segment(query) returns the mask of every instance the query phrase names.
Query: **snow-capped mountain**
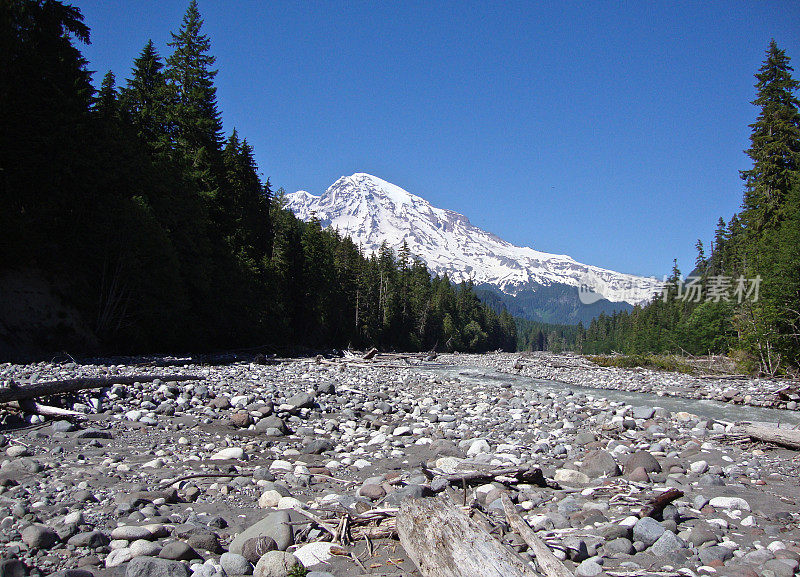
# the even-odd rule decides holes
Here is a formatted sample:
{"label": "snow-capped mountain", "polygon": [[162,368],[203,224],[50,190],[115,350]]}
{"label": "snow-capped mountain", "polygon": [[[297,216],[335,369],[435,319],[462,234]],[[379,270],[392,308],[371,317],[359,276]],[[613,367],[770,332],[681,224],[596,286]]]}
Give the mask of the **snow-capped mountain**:
{"label": "snow-capped mountain", "polygon": [[541,252],[528,247],[518,247],[471,224],[467,217],[452,211],[432,206],[428,201],[384,180],[364,173],[341,177],[319,197],[303,191],[286,195],[287,206],[299,219],[308,220],[316,216],[324,227],[333,227],[359,245],[366,254],[377,251],[384,241],[396,251],[406,242],[412,255],[420,258],[434,274],[447,274],[452,281],[472,279],[476,285],[492,285],[508,295],[515,295],[521,290],[557,284],[579,287],[582,302],[588,303],[604,298],[612,302],[636,304],[648,300],[662,287],[655,279],[620,273],[577,262],[569,256]]}

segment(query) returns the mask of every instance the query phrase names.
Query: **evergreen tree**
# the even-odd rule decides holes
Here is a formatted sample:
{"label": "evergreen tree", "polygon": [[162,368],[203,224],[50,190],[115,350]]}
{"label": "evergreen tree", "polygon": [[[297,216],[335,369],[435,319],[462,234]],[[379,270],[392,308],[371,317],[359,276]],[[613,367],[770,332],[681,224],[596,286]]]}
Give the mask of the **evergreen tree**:
{"label": "evergreen tree", "polygon": [[182,151],[190,167],[192,177],[200,186],[203,193],[213,198],[217,194],[222,133],[222,126],[216,100],[216,88],[213,81],[217,71],[212,69],[216,59],[209,54],[211,43],[209,38],[201,32],[203,22],[196,0],[191,0],[178,33],[172,33],[172,40],[169,44],[174,50],[167,62],[166,77],[175,94],[175,101],[172,119],[176,129],[176,142],[178,149]]}
{"label": "evergreen tree", "polygon": [[170,93],[163,70],[164,65],[152,41],[148,40],[140,55],[135,59],[131,77],[120,93],[120,105],[129,122],[136,128],[139,138],[150,146],[153,152],[160,153],[168,151],[171,146],[170,141],[173,136],[172,126],[168,121],[168,111],[171,104]]}
{"label": "evergreen tree", "polygon": [[793,69],[789,64],[790,60],[772,39],[767,52],[767,57],[756,76],[757,97],[752,103],[761,109],[756,121],[752,126],[751,146],[746,152],[753,161],[753,167],[740,173],[746,184],[743,205],[742,218],[753,233],[759,234],[767,227],[774,227],[785,216],[782,210],[800,165],[800,104],[794,93],[800,85],[790,76]]}
{"label": "evergreen tree", "polygon": [[118,99],[116,90],[115,77],[112,71],[108,71],[104,76],[101,83],[101,87],[97,97],[95,106],[98,113],[105,119],[113,118],[118,113]]}
{"label": "evergreen tree", "polygon": [[697,255],[695,263],[695,270],[698,275],[703,276],[705,273],[707,265],[704,248],[702,241],[698,239],[695,245],[697,251]]}

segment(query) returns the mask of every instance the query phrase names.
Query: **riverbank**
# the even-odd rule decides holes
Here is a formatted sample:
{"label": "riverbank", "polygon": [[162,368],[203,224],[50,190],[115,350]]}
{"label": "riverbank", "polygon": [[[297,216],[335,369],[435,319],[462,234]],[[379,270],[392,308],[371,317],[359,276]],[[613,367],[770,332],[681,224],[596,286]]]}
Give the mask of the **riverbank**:
{"label": "riverbank", "polygon": [[[0,434],[0,575],[43,575],[71,569],[71,576],[193,575],[203,577],[243,574],[287,576],[295,557],[311,568],[310,577],[416,576],[420,574],[391,531],[393,510],[405,499],[437,496],[467,505],[473,518],[529,561],[533,560],[520,536],[506,531],[501,499],[504,494],[570,570],[581,576],[634,574],[748,576],[794,574],[800,561],[797,486],[800,470],[796,452],[726,436],[730,424],[675,411],[609,401],[593,393],[515,388],[512,380],[442,377],[420,360],[378,355],[375,359],[296,359],[272,365],[245,362],[211,365],[165,363],[143,367],[133,358],[124,363],[0,365],[0,380],[21,386],[54,379],[160,373],[160,380],[85,392],[64,398],[59,405],[83,413],[80,419],[19,421],[8,408],[0,411],[4,426]],[[521,355],[441,355],[435,365],[505,367]],[[684,493],[655,518],[644,516],[647,500],[672,488]],[[350,530],[338,549],[326,544],[346,516]],[[477,470],[488,474],[473,484],[456,480]],[[547,480],[509,472],[539,470]],[[371,538],[364,539],[364,519],[371,519]],[[178,376],[196,376],[186,383],[173,380]]]}
{"label": "riverbank", "polygon": [[641,368],[632,369],[600,366],[577,354],[557,354],[545,352],[523,353],[493,353],[482,355],[439,355],[442,362],[489,368],[510,374],[561,382],[588,388],[620,390],[699,400],[712,400],[757,407],[794,410],[800,409],[800,394],[795,390],[781,396],[777,393],[790,385],[790,381],[779,379],[758,379],[736,376],[696,376],[673,372],[658,371]]}

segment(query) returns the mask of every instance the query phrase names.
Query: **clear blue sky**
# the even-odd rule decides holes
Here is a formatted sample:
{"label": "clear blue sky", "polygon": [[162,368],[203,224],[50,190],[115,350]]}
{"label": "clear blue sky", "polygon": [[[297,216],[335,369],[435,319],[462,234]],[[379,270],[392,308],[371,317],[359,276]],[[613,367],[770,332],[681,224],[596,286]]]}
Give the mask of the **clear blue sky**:
{"label": "clear blue sky", "polygon": [[[319,195],[341,175],[369,171],[441,206],[466,214],[474,223],[516,244],[569,255],[580,261],[630,273],[663,276],[676,256],[684,274],[692,268],[696,238],[711,241],[718,216],[728,217],[738,209],[743,188],[737,172],[748,167],[749,124],[755,120],[753,77],[773,36],[800,72],[800,2],[534,2],[302,1],[200,0],[199,5],[217,62],[217,97],[227,133],[235,127],[253,144],[261,173],[289,193],[302,188]],[[92,30],[92,45],[82,49],[94,71],[112,70],[124,84],[133,60],[150,37],[165,57],[171,32],[178,29],[189,0],[75,0]]]}

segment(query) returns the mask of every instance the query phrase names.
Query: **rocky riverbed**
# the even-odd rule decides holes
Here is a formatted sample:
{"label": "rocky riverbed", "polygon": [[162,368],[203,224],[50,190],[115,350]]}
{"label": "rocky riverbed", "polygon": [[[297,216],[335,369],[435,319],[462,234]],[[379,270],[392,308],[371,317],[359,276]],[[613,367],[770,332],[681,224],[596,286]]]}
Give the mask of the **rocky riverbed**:
{"label": "rocky riverbed", "polygon": [[[396,539],[380,535],[391,528],[391,514],[402,499],[439,496],[469,506],[473,519],[530,561],[526,544],[506,524],[500,497],[506,493],[529,524],[576,575],[707,575],[789,577],[797,572],[800,555],[800,512],[798,508],[799,453],[726,436],[730,423],[703,419],[687,411],[670,412],[654,405],[632,406],[603,399],[603,393],[522,389],[500,379],[476,380],[431,373],[420,360],[377,357],[371,361],[300,359],[269,365],[234,360],[223,364],[170,363],[159,368],[128,359],[124,363],[0,365],[0,381],[19,385],[80,376],[165,375],[152,383],[112,386],[47,402],[82,412],[81,418],[47,420],[0,409],[0,577],[30,575],[222,576],[252,574],[279,577],[308,573],[309,577],[396,576],[420,575]],[[441,356],[436,362],[536,373],[534,361],[514,370],[519,355]],[[473,484],[450,481],[462,472],[524,469],[540,467],[550,486],[520,482],[510,474]],[[648,500],[674,487],[685,493],[655,518],[640,516]],[[671,390],[721,386],[711,379],[696,385],[681,374],[647,377]],[[736,390],[759,400],[761,383],[746,383]],[[559,373],[551,366],[547,378],[577,379],[578,369]],[[332,547],[329,532],[354,538]],[[364,537],[363,519],[374,519],[372,537]],[[169,375],[195,375],[198,379],[176,383]],[[615,370],[613,378],[626,379],[626,371]],[[609,386],[598,372],[596,387]],[[643,373],[630,370],[632,383]]]}

